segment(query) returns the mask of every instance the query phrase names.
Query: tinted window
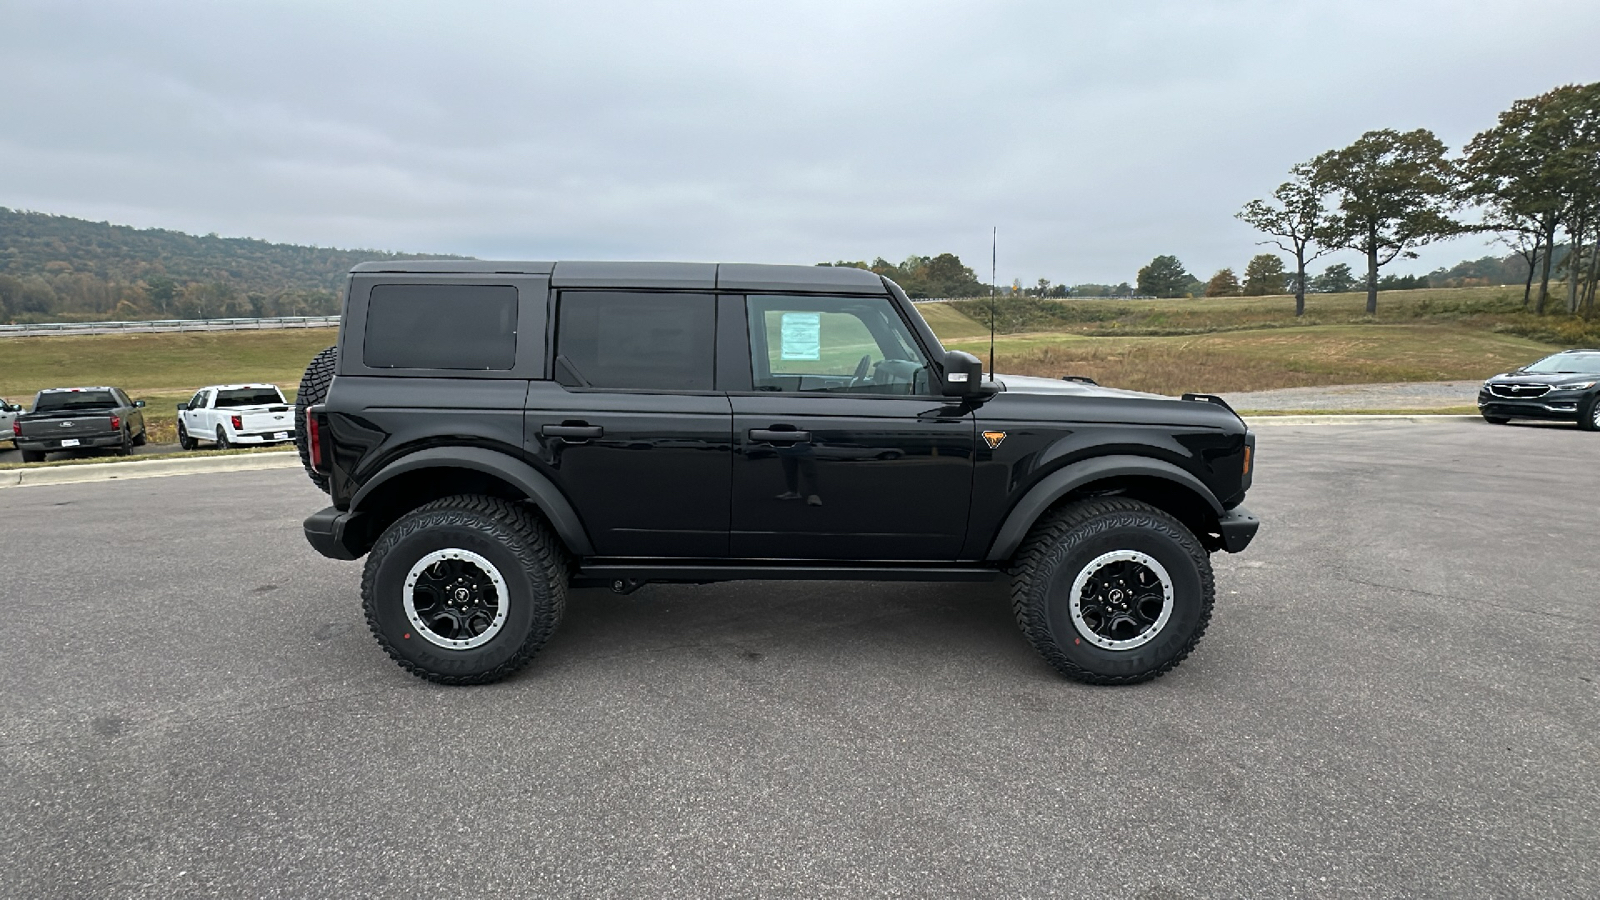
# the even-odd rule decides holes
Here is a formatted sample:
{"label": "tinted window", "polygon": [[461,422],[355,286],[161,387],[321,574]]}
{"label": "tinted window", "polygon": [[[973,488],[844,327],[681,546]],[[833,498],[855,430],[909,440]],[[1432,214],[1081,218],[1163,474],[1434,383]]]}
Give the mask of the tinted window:
{"label": "tinted window", "polygon": [[513,367],[516,352],[517,290],[512,286],[442,285],[377,285],[372,288],[368,305],[363,355],[365,366],[376,368],[508,370]]}
{"label": "tinted window", "polygon": [[570,292],[561,294],[557,334],[557,377],[563,384],[622,389],[708,391],[713,389],[715,326],[713,296],[701,294],[653,294],[618,292]]}
{"label": "tinted window", "polygon": [[39,396],[34,406],[34,411],[97,409],[116,409],[117,402],[110,391],[99,391],[75,391],[44,393]]}
{"label": "tinted window", "polygon": [[930,385],[927,364],[909,330],[886,298],[817,298],[751,295],[747,300],[752,356],[752,381],[756,390],[784,392],[835,392],[904,395],[929,393]]}
{"label": "tinted window", "polygon": [[276,388],[243,388],[239,389],[224,389],[219,392],[216,407],[221,408],[234,408],[261,405],[281,404],[285,402]]}

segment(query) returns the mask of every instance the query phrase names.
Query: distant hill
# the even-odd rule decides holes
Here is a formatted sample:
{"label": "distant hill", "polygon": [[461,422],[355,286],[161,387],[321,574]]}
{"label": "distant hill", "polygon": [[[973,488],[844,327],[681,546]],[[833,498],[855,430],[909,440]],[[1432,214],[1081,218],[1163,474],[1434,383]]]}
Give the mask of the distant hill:
{"label": "distant hill", "polygon": [[0,207],[0,321],[298,314],[333,311],[336,296],[350,267],[362,261],[441,257],[437,254],[402,254],[369,250],[349,250],[274,243],[255,239],[192,235],[163,229],[144,229]]}

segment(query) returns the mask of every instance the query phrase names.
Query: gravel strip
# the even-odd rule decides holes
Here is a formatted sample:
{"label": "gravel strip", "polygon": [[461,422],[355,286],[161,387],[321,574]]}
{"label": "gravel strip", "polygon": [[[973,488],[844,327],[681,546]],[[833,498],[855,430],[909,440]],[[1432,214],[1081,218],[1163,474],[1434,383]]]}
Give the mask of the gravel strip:
{"label": "gravel strip", "polygon": [[1223,394],[1228,402],[1237,409],[1252,410],[1407,410],[1472,406],[1476,403],[1479,381],[1449,381],[1325,386]]}

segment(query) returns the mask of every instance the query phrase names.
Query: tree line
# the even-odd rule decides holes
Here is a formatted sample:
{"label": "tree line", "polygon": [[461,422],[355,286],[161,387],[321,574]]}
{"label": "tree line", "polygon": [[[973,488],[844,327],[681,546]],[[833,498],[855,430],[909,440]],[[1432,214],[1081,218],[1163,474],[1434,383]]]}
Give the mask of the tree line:
{"label": "tree line", "polygon": [[141,229],[0,207],[0,321],[36,322],[57,319],[199,318],[337,314],[340,292],[347,270],[362,261],[423,257],[417,255],[279,244],[253,239],[197,236],[161,229]]}
{"label": "tree line", "polygon": [[[1348,147],[1328,151],[1290,168],[1291,178],[1274,191],[1271,200],[1250,200],[1237,215],[1295,259],[1296,316],[1304,315],[1308,263],[1332,251],[1348,250],[1360,253],[1366,260],[1367,313],[1376,313],[1380,269],[1399,258],[1416,258],[1415,249],[1440,239],[1468,233],[1493,233],[1526,262],[1524,306],[1531,300],[1536,271],[1539,283],[1535,312],[1546,313],[1553,274],[1564,275],[1567,313],[1593,315],[1600,262],[1595,240],[1600,233],[1600,83],[1564,86],[1515,103],[1498,117],[1498,124],[1477,134],[1456,158],[1429,129],[1368,131]],[[1481,212],[1478,222],[1463,221],[1456,214],[1469,207]]]}

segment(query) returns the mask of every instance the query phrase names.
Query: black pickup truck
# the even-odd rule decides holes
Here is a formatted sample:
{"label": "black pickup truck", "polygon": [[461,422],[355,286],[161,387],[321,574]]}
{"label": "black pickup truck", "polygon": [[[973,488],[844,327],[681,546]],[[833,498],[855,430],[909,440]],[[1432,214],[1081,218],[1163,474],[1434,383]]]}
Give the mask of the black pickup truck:
{"label": "black pickup truck", "polygon": [[49,388],[37,394],[31,411],[18,415],[12,424],[14,441],[25,463],[43,461],[48,453],[59,451],[75,452],[87,449],[111,449],[119,455],[128,456],[134,447],[147,442],[143,413],[144,401],[131,401],[122,390],[112,387]]}
{"label": "black pickup truck", "polygon": [[305,520],[305,534],[315,550],[336,559],[366,558],[361,590],[369,626],[387,653],[415,675],[452,685],[494,681],[524,666],[557,627],[569,586],[606,586],[623,593],[650,582],[700,583],[742,579],[985,581],[1010,577],[1014,610],[1023,632],[1049,663],[1069,678],[1100,684],[1130,684],[1166,673],[1190,652],[1209,623],[1214,596],[1210,552],[1244,550],[1259,525],[1241,504],[1251,483],[1255,436],[1220,398],[1191,394],[1179,399],[1099,387],[1086,379],[987,377],[973,355],[945,350],[897,284],[852,268],[674,263],[407,261],[357,266],[348,282],[339,344],[313,359],[300,386],[297,437],[313,481],[331,493],[332,505]]}

